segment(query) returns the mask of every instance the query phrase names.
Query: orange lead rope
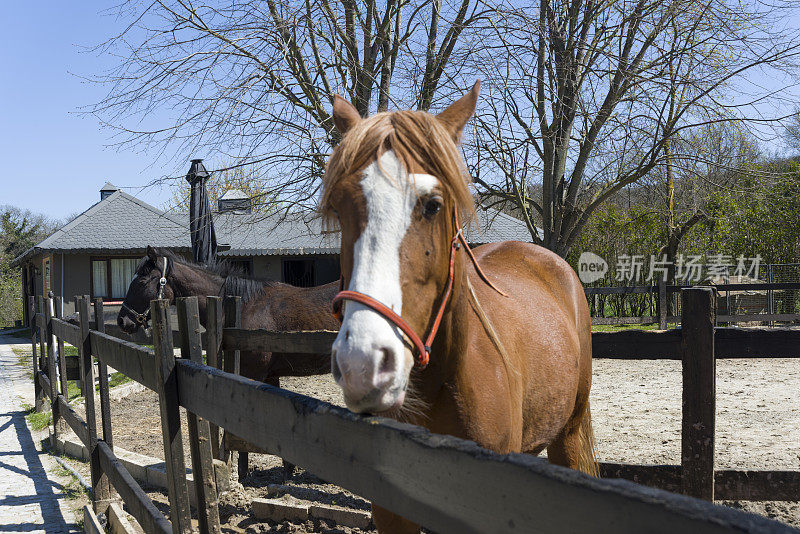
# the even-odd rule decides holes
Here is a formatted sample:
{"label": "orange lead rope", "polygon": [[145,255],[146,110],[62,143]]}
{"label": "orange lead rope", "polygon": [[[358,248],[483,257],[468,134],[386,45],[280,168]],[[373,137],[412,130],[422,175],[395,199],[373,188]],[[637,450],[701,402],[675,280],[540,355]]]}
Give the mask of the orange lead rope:
{"label": "orange lead rope", "polygon": [[457,231],[451,242],[448,279],[440,305],[429,333],[424,342],[404,319],[387,306],[370,296],[356,291],[343,290],[344,284],[343,278],[340,278],[340,291],[334,298],[332,304],[334,317],[343,322],[342,305],[344,300],[349,300],[361,303],[377,312],[402,331],[410,340],[416,351],[416,365],[424,369],[429,362],[432,344],[440,325],[444,312],[452,293],[456,252],[462,243],[482,280],[500,294],[506,296],[508,295],[499,289],[486,277],[463,236],[463,232],[458,220],[456,207],[454,205],[454,222]]}

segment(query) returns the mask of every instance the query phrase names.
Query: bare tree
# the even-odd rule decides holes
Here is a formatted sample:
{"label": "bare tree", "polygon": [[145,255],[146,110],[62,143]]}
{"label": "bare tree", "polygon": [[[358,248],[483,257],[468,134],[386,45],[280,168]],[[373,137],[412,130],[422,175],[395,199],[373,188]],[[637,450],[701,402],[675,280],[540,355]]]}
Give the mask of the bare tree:
{"label": "bare tree", "polygon": [[[241,166],[235,167],[233,163],[223,164],[219,166],[225,170],[215,172],[208,181],[206,186],[212,210],[216,209],[216,204],[220,197],[230,190],[238,190],[244,193],[250,200],[252,213],[266,213],[275,211],[277,200],[274,195],[270,193],[261,177],[253,172],[251,166]],[[191,186],[187,180],[183,179],[173,183],[171,188],[172,194],[163,207],[169,211],[190,212],[190,204]]]}
{"label": "bare tree", "polygon": [[565,256],[596,208],[625,186],[636,183],[667,161],[689,161],[693,156],[691,143],[670,143],[679,136],[686,140],[709,124],[771,120],[760,113],[759,103],[780,96],[748,83],[748,77],[778,71],[793,73],[798,50],[797,34],[773,30],[781,17],[785,17],[792,4],[744,4],[722,0],[637,0],[633,2],[544,0],[531,6],[515,4],[492,20],[497,46],[486,48],[478,66],[486,75],[492,100],[479,117],[475,144],[469,150],[475,180],[493,196],[515,204],[529,226],[533,240]]}
{"label": "bare tree", "polygon": [[[91,109],[98,118],[117,132],[119,143],[206,157],[219,157],[252,164],[250,172],[261,175],[268,193],[297,204],[313,201],[330,147],[339,141],[329,113],[334,93],[345,95],[363,115],[397,106],[430,109],[448,78],[452,60],[470,56],[458,46],[463,33],[486,15],[477,0],[426,1],[418,0],[254,0],[197,5],[183,0],[159,0],[152,2],[128,1],[120,8],[120,15],[133,22],[124,31],[97,49],[120,56],[119,68],[95,80],[108,85],[108,95]],[[172,111],[168,124],[152,123],[152,110]]]}

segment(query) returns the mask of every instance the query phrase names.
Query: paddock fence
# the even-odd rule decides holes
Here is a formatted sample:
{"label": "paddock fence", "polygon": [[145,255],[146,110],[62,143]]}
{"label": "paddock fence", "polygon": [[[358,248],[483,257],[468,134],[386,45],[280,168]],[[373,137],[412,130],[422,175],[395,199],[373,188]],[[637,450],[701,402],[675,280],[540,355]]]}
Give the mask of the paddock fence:
{"label": "paddock fence", "polygon": [[[197,298],[178,299],[180,357],[175,358],[167,301],[152,301],[154,351],[105,335],[102,324],[90,322],[88,297],[78,297],[79,326],[71,325],[53,314],[52,300],[36,299],[32,342],[34,379],[39,408],[48,397],[53,411],[53,432],[57,434],[60,420],[66,422],[90,451],[94,509],[101,510],[117,494],[146,532],[192,532],[179,412],[184,407],[188,416],[191,459],[197,496],[197,517],[201,532],[220,532],[212,459],[218,428],[226,430],[325,479],[438,532],[797,532],[786,525],[709,502],[710,498],[775,498],[776,486],[762,474],[733,475],[713,469],[713,389],[706,384],[716,358],[733,349],[719,329],[713,329],[713,293],[705,289],[684,292],[684,332],[663,332],[661,337],[594,335],[595,352],[613,357],[631,357],[636,350],[653,357],[681,358],[684,363],[684,465],[662,467],[603,465],[603,471],[698,496],[704,500],[639,485],[626,480],[596,479],[525,454],[496,454],[467,441],[378,417],[361,416],[320,401],[244,378],[219,368],[237,370],[240,350],[254,349],[302,354],[328,352],[335,332],[274,332],[234,327],[238,298],[226,299],[224,315],[219,297],[208,297],[208,314],[213,326],[206,333],[206,366],[203,362]],[[106,365],[113,368],[158,393],[168,482],[169,515],[162,514],[114,455]],[[64,342],[78,347],[86,410],[85,420],[68,404]],[[798,348],[799,337],[772,330],[752,332],[734,348],[749,345],[749,354],[758,354],[766,344],[783,348],[788,357],[790,343]],[[784,473],[780,496],[798,497],[798,473]],[[99,391],[94,391],[94,358],[98,361]],[[103,317],[101,300],[94,301],[95,317]],[[99,393],[100,426],[95,419],[95,404]]]}
{"label": "paddock fence", "polygon": [[[770,325],[776,325],[780,323],[800,323],[800,282],[785,274],[779,275],[784,265],[769,265],[768,274],[769,281],[778,278],[795,280],[788,282],[730,283],[716,284],[712,286],[722,297],[718,299],[718,312],[715,317],[716,325],[743,323],[766,323]],[[619,286],[609,287],[593,286],[585,287],[584,291],[593,311],[592,325],[639,325],[658,324],[660,329],[666,329],[668,324],[679,324],[681,320],[680,300],[675,301],[673,296],[686,289],[699,286],[686,286],[666,284],[661,281],[657,284],[648,286]],[[605,314],[607,306],[606,298],[624,299],[625,298],[642,299],[636,316],[624,316],[625,305],[618,306],[620,313],[616,316],[599,316],[598,313]],[[752,301],[757,294],[761,306],[741,305],[736,301],[746,293]]]}

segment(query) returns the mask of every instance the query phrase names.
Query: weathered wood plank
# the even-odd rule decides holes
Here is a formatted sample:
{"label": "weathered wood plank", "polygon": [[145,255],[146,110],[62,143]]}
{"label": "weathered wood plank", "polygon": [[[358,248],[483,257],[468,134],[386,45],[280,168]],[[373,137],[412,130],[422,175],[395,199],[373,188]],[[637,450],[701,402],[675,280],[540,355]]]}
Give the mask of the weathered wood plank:
{"label": "weathered wood plank", "polygon": [[[737,328],[733,327],[716,327],[715,332],[715,359],[750,358],[800,358],[800,330],[791,328],[760,327]],[[616,332],[596,332],[592,333],[593,357],[598,358],[633,359],[681,359],[680,344],[681,329],[661,331],[627,330]]]}
{"label": "weathered wood plank", "polygon": [[[32,297],[31,295],[30,300],[33,320],[31,324],[31,331],[33,376],[36,377],[40,369],[40,364],[39,359],[44,356],[37,348],[38,341],[42,338],[42,328],[39,319],[41,308],[41,296]],[[36,412],[41,412],[43,403],[41,386],[39,381],[34,378],[34,408]]]}
{"label": "weathered wood plank", "polygon": [[[181,360],[177,365],[180,403],[186,408],[266,450],[272,450],[330,482],[335,483],[438,532],[694,532],[790,532],[790,527],[758,516],[619,480],[595,479],[574,471],[550,465],[543,459],[521,454],[496,455],[462,439],[431,434],[424,429],[376,417],[364,417],[307,397]],[[242,417],[241,406],[249,407],[248,417]]]}
{"label": "weathered wood plank", "polygon": [[[61,394],[66,398],[68,397],[68,378],[66,362],[65,358],[64,341],[56,335],[57,345],[57,359],[58,363]],[[52,323],[55,335],[55,329],[61,317],[62,310],[61,301],[61,297],[55,297],[55,318],[50,322]]]}
{"label": "weathered wood plank", "polygon": [[800,330],[791,328],[767,327],[734,328],[729,327],[717,327],[715,331],[715,353],[717,359],[726,358],[800,358]]}
{"label": "weathered wood plank", "polygon": [[[229,296],[224,299],[223,304],[223,326],[227,328],[241,328],[242,301],[240,297],[236,296]],[[233,348],[228,348],[224,347],[224,330],[223,333],[223,347],[221,368],[228,372],[236,375],[240,374],[240,350]],[[227,448],[226,431],[223,436],[218,458],[227,463],[229,460],[231,450]],[[239,464],[246,460],[239,458]]]}
{"label": "weathered wood plank", "polygon": [[52,401],[52,387],[51,382],[47,376],[41,371],[36,371],[36,380],[43,395],[51,399]]}
{"label": "weathered wood plank", "polygon": [[[782,501],[800,501],[800,471],[748,470],[734,470],[715,470],[714,496],[716,500]],[[600,470],[602,478],[618,478],[632,481],[639,484],[674,492],[681,492],[681,477],[682,469],[680,465],[641,465],[610,463],[600,463]]]}
{"label": "weathered wood plank", "polygon": [[[107,446],[113,450],[113,440],[111,416],[109,392],[108,369],[107,365],[98,357],[98,384],[100,404],[101,424],[103,440]],[[103,301],[102,298],[95,298],[94,303],[95,330],[100,333],[104,333],[105,329]],[[112,492],[107,475],[101,471],[101,476],[98,484],[103,488],[103,492],[108,495],[109,501],[112,497]],[[99,356],[99,353],[94,353],[95,357]],[[91,350],[91,339],[89,343]]]}
{"label": "weathered wood plank", "polygon": [[59,409],[60,415],[73,431],[84,445],[88,448],[90,442],[88,428],[85,422],[66,401],[62,395],[58,396]]}
{"label": "weathered wood plank", "polygon": [[172,525],[156,507],[123,465],[117,459],[108,445],[101,441],[98,446],[100,465],[117,491],[123,499],[126,507],[147,533],[157,533],[168,534],[172,532]]}
{"label": "weathered wood plank", "polygon": [[716,397],[715,381],[716,365],[714,339],[716,300],[714,290],[710,288],[691,288],[682,292],[682,408],[682,441],[681,454],[682,476],[682,490],[684,494],[711,501],[714,500],[715,403]]}
{"label": "weathered wood plank", "polygon": [[250,330],[239,328],[232,328],[226,327],[223,331],[223,345],[226,350],[263,351],[291,353],[325,354],[330,353],[331,347],[337,335],[336,331],[319,330],[321,331],[280,332],[265,330]]}
{"label": "weathered wood plank", "polygon": [[[102,435],[106,444],[113,450],[113,440],[110,405],[109,391],[108,372],[107,366],[99,356],[99,353],[94,353],[98,360],[99,389]],[[97,298],[94,300],[95,330],[100,333],[104,333],[105,329],[103,302],[102,298]]]}
{"label": "weathered wood plank", "polygon": [[623,479],[647,486],[673,492],[681,492],[681,465],[646,465],[611,463],[599,463],[601,477],[611,479]]}
{"label": "weathered wood plank", "polygon": [[[229,328],[234,328],[241,329],[242,303],[241,297],[235,296],[230,296],[225,299],[223,305],[223,310],[224,316],[223,323],[225,328],[223,331],[223,363],[222,368],[227,372],[235,374],[240,374],[240,349],[232,346],[226,346],[225,341],[225,331]],[[257,350],[263,351],[263,348]]]}
{"label": "weathered wood plank", "polygon": [[84,534],[105,534],[105,530],[99,521],[94,512],[88,504],[83,507],[83,518]]}
{"label": "weathered wood plank", "polygon": [[681,359],[680,347],[681,339],[681,329],[676,329],[662,331],[628,330],[616,332],[593,332],[592,337],[592,349],[594,358],[632,359]]}
{"label": "weathered wood plank", "polygon": [[156,358],[153,351],[139,345],[116,338],[108,334],[92,331],[90,335],[93,351],[103,362],[132,379],[155,392],[157,387],[156,376]]}
{"label": "weathered wood plank", "polygon": [[[222,367],[222,348],[223,310],[221,297],[215,296],[208,296],[206,302],[206,355],[207,365],[219,369]],[[220,435],[219,428],[216,424],[210,423],[209,426],[213,458],[220,458]]]}
{"label": "weathered wood plank", "polygon": [[54,436],[57,436],[59,423],[59,419],[57,397],[58,393],[57,389],[58,385],[58,381],[56,369],[56,344],[52,333],[50,320],[54,313],[54,305],[52,297],[46,300],[45,311],[47,320],[46,339],[47,361],[47,381],[49,386],[46,390],[51,402],[51,406],[53,430]]}
{"label": "weathered wood plank", "polygon": [[720,470],[715,473],[715,498],[719,500],[779,501],[800,501],[800,471],[729,470]]}
{"label": "weathered wood plank", "polygon": [[79,314],[80,328],[82,342],[77,346],[81,363],[81,373],[84,391],[85,417],[88,433],[88,442],[87,446],[89,453],[91,479],[93,491],[92,500],[96,512],[102,512],[109,501],[110,495],[107,477],[103,473],[99,460],[97,446],[98,440],[97,436],[96,413],[95,409],[96,403],[93,359],[92,354],[92,346],[89,334],[90,328],[89,300],[88,296],[81,296],[76,301],[76,308]]}
{"label": "weathered wood plank", "polygon": [[[63,341],[71,345],[76,346],[80,343],[80,330],[78,326],[66,322],[59,318],[51,318],[52,331],[54,335]],[[58,311],[60,314],[60,309]]]}
{"label": "weathered wood plank", "polygon": [[[198,516],[200,532],[221,533],[215,477],[208,422],[187,410],[187,422]],[[202,353],[201,330],[197,296],[177,299],[177,313],[181,338],[181,357],[199,364],[203,364]]]}
{"label": "weathered wood plank", "polygon": [[156,357],[156,383],[159,401],[167,480],[167,487],[170,504],[170,517],[174,534],[188,534],[192,531],[188,492],[185,475],[186,469],[183,449],[176,376],[172,332],[169,316],[169,303],[165,300],[152,300],[150,305],[153,328],[153,340]]}

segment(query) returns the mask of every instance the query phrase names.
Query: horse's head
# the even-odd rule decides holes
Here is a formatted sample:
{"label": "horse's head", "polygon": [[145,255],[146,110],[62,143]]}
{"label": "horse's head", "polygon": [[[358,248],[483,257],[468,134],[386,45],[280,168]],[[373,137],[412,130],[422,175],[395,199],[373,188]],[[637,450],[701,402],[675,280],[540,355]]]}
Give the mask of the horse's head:
{"label": "horse's head", "polygon": [[116,322],[125,333],[134,333],[141,327],[147,327],[150,313],[150,301],[159,298],[164,298],[172,302],[174,298],[174,292],[169,283],[173,262],[166,254],[160,253],[148,245],[146,255],[140,262],[137,268],[136,273],[130,284]]}
{"label": "horse's head", "polygon": [[337,296],[337,304],[344,304],[341,328],[332,348],[332,370],[334,378],[343,390],[347,405],[352,411],[379,413],[400,407],[403,403],[414,362],[426,364],[428,350],[418,337],[432,331],[448,287],[453,239],[459,226],[458,214],[469,217],[475,209],[457,144],[464,126],[474,111],[479,90],[477,82],[470,92],[437,116],[418,111],[385,112],[363,120],[352,105],[337,96],[334,102],[333,118],[344,139],[332,154],[326,171],[321,209],[329,222],[337,221],[341,232],[341,272],[346,291]]}

